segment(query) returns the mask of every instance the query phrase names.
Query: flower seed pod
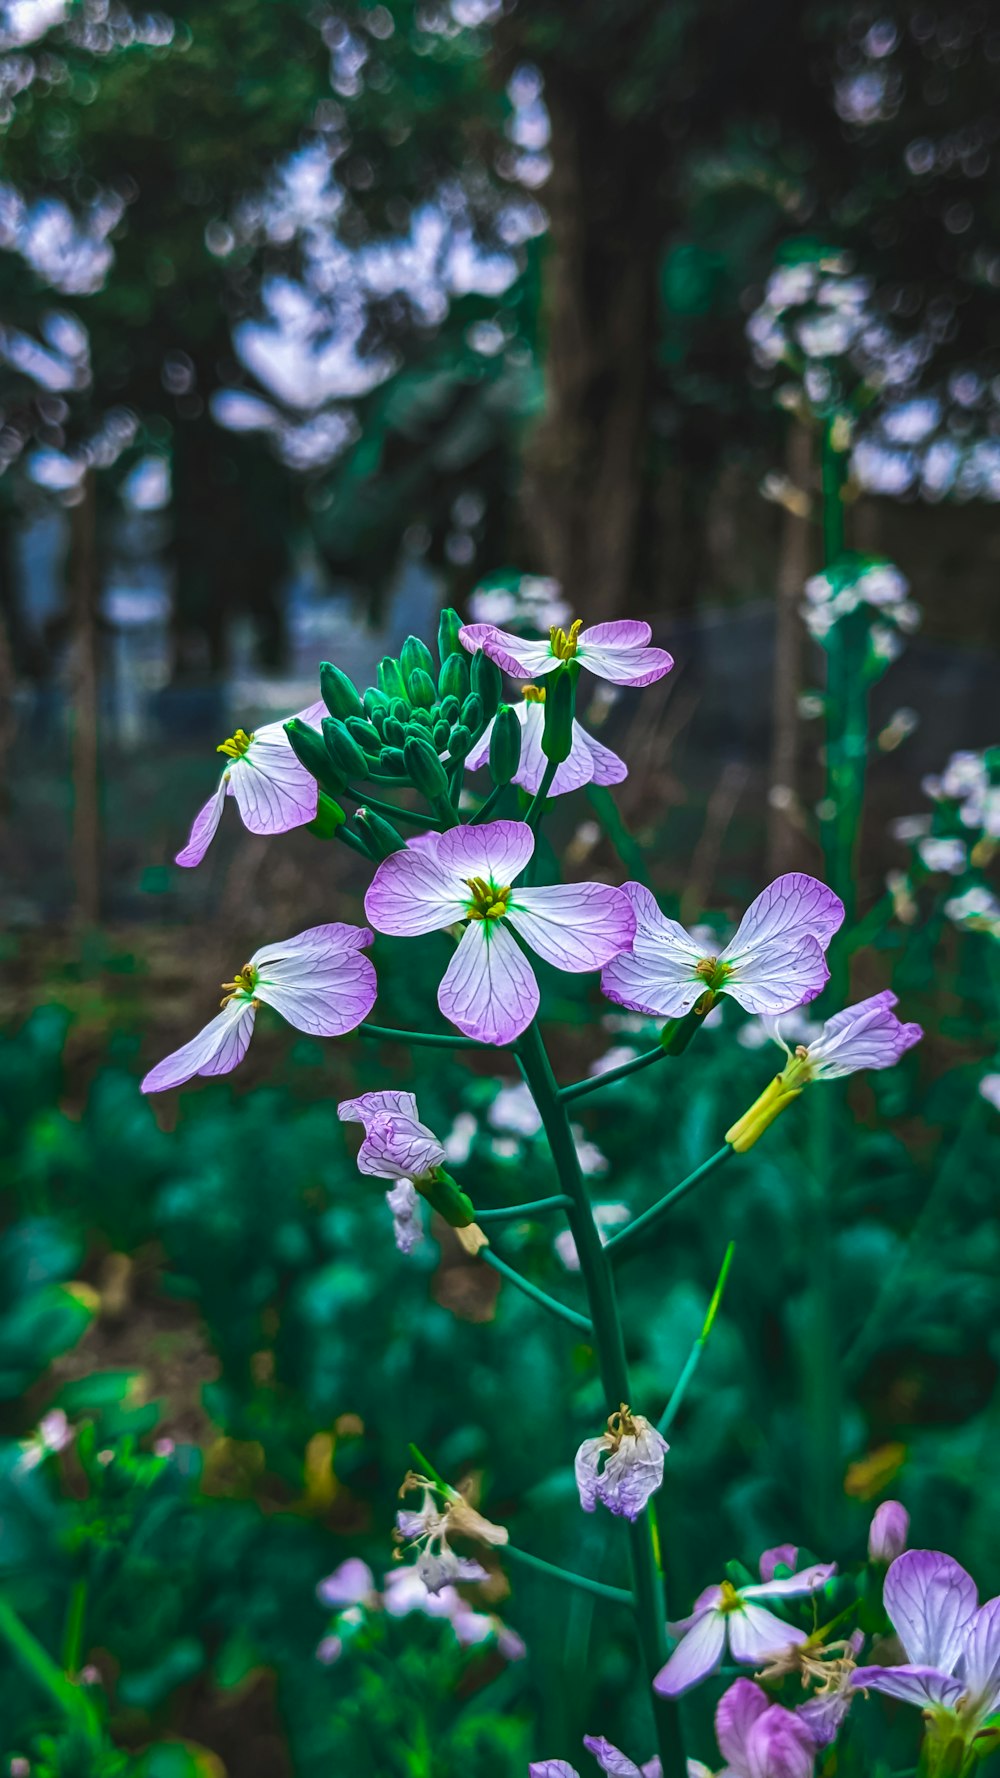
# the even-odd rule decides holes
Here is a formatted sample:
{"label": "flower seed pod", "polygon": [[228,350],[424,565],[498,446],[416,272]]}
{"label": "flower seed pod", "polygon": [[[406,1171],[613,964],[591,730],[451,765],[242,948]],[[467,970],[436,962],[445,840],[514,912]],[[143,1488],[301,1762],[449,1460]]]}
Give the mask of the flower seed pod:
{"label": "flower seed pod", "polygon": [[454,698],[460,703],[468,695],[470,687],[469,658],[464,651],[450,654],[444,661],[438,679],[438,687],[442,699]]}
{"label": "flower seed pod", "polygon": [[300,718],[294,717],[284,724],[284,729],[296,758],[315,779],[320,788],[334,798],[338,797],[344,789],[345,778],[329,756],[322,736]]}
{"label": "flower seed pod", "polygon": [[371,763],[343,722],[328,716],[322,722],[322,738],[327,756],[335,771],[341,774],[344,780],[351,777],[367,778]]}
{"label": "flower seed pod", "polygon": [[321,695],[331,716],[343,719],[349,716],[361,716],[364,712],[361,698],[351,679],[331,662],[322,662],[319,671]]}
{"label": "flower seed pod", "polygon": [[473,656],[470,677],[472,689],[481,699],[483,714],[486,721],[494,715],[499,704],[502,690],[502,677],[500,669],[481,649]]}
{"label": "flower seed pod", "polygon": [[377,671],[378,688],[391,700],[400,699],[408,703],[405,682],[398,662],[391,657],[384,657],[379,663]]}
{"label": "flower seed pod", "polygon": [[400,657],[400,668],[404,681],[408,681],[412,673],[419,670],[432,677],[434,673],[434,663],[429,648],[418,638],[410,634],[406,639],[402,647]]}
{"label": "flower seed pod", "polygon": [[443,667],[447,659],[455,655],[464,656],[464,652],[458,636],[463,625],[463,621],[459,613],[452,608],[444,608],[440,615],[438,630],[438,654]]}
{"label": "flower seed pod", "polygon": [[495,719],[490,739],[489,770],[495,786],[504,786],[512,781],[520,763],[522,734],[520,722],[514,708],[501,702]]}
{"label": "flower seed pod", "polygon": [[436,701],[436,691],[433,679],[424,669],[418,667],[411,672],[406,681],[409,698],[413,706],[429,710]]}

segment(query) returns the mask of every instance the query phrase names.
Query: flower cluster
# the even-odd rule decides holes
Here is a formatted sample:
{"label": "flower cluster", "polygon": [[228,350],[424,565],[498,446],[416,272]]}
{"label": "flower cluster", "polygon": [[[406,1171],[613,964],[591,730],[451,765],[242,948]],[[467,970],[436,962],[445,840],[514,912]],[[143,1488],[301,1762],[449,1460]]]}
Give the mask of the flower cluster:
{"label": "flower cluster", "polygon": [[377,1588],[372,1570],[358,1557],[349,1557],[316,1586],[317,1599],[335,1613],[330,1628],[316,1648],[317,1659],[324,1665],[332,1665],[341,1659],[358,1633],[381,1615],[396,1620],[414,1613],[448,1622],[461,1648],[472,1648],[491,1642],[504,1660],[517,1661],[527,1653],[522,1639],[494,1613],[473,1606],[450,1584],[430,1593],[412,1566],[397,1566],[384,1575],[381,1591]]}
{"label": "flower cluster", "polygon": [[868,641],[861,671],[869,682],[877,680],[902,649],[902,637],[913,633],[920,625],[921,611],[910,596],[909,583],[899,569],[886,559],[849,554],[841,556],[836,563],[806,580],[803,616],[810,635],[824,646],[829,646],[836,627],[849,620],[865,627]]}
{"label": "flower cluster", "polygon": [[908,923],[915,915],[918,886],[928,876],[946,875],[955,880],[943,902],[944,915],[960,928],[1000,935],[1000,900],[987,876],[1000,844],[1000,748],[991,748],[980,753],[966,750],[955,753],[940,774],[924,777],[922,788],[934,806],[929,813],[900,818],[892,824],[892,836],[912,849],[909,870],[891,872],[887,882],[900,918]]}
{"label": "flower cluster", "polygon": [[436,1482],[410,1471],[399,1488],[401,1498],[414,1490],[423,1492],[419,1509],[402,1509],[397,1512],[395,1538],[401,1550],[416,1552],[416,1574],[429,1593],[438,1593],[445,1587],[459,1582],[487,1580],[487,1572],[478,1561],[457,1555],[451,1547],[450,1538],[457,1536],[485,1546],[500,1547],[509,1541],[507,1529],[484,1519],[459,1490],[445,1490]]}

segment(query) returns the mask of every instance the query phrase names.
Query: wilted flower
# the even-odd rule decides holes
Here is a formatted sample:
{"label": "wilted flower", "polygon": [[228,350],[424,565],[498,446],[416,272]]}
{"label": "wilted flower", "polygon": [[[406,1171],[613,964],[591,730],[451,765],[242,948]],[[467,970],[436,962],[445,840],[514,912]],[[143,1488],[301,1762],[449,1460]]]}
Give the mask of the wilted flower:
{"label": "wilted flower", "polygon": [[[628,775],[628,767],[615,753],[597,741],[574,719],[572,726],[571,749],[567,758],[559,764],[547,794],[557,796],[574,791],[591,782],[602,786],[622,782]],[[545,694],[545,689],[526,684],[522,703],[512,705],[522,729],[520,759],[513,781],[533,796],[538,791],[548,765],[542,746]],[[478,769],[488,762],[495,717],[467,756],[469,769]]]}
{"label": "wilted flower", "polygon": [[660,679],[673,667],[673,659],[665,650],[650,646],[651,630],[647,623],[635,620],[621,619],[584,628],[578,619],[566,630],[553,624],[548,641],[527,641],[490,624],[469,624],[460,631],[461,644],[472,654],[480,649],[504,671],[515,678],[531,680],[544,676],[572,660],[610,683],[642,688]]}
{"label": "wilted flower", "polygon": [[305,930],[287,941],[270,943],[257,950],[232,981],[221,984],[227,990],[221,1011],[195,1038],[167,1057],[146,1075],[140,1089],[146,1093],[165,1090],[198,1075],[220,1075],[232,1071],[244,1057],[252,1034],[259,1004],[269,1004],[297,1029],[313,1036],[339,1036],[356,1028],[369,1013],[378,993],[374,965],[359,953],[372,942],[373,934],[366,928],[340,923],[332,923]]}
{"label": "wilted flower", "polygon": [[899,1501],[889,1500],[884,1502],[876,1509],[870,1525],[868,1541],[868,1556],[872,1562],[890,1563],[906,1550],[910,1520],[909,1513]]}
{"label": "wilted flower", "polygon": [[438,1003],[442,1014],[469,1038],[495,1044],[509,1043],[524,1031],[538,1009],[539,993],[536,976],[513,934],[554,967],[578,973],[599,968],[632,939],[635,922],[629,902],[620,889],[594,882],[514,889],[512,883],[525,868],[534,850],[534,836],[525,822],[499,821],[478,827],[460,826],[433,838],[434,844],[397,851],[379,865],[365,900],[366,914],[379,932],[414,937],[465,922],[465,931],[438,989]]}
{"label": "wilted flower", "polygon": [[650,1014],[676,1018],[689,1012],[705,996],[731,995],[748,1012],[761,1014],[785,1011],[815,999],[830,976],[824,952],[844,918],[843,902],[821,882],[799,872],[777,878],[750,904],[734,936],[718,955],[707,954],[705,946],[675,921],[664,917],[650,891],[635,881],[622,885],[635,913],[636,931],[631,950],[621,952],[602,970],[602,992],[614,1002]]}
{"label": "wilted flower", "polygon": [[623,1402],[618,1411],[609,1416],[605,1433],[582,1442],[575,1457],[575,1472],[581,1505],[586,1512],[594,1512],[599,1501],[613,1514],[634,1521],[650,1497],[662,1485],[664,1460],[669,1447],[660,1433],[644,1416],[632,1414],[628,1406]]}
{"label": "wilted flower", "polygon": [[848,1639],[824,1644],[811,1637],[803,1643],[791,1646],[766,1662],[757,1676],[763,1684],[778,1683],[792,1674],[805,1686],[815,1682],[816,1690],[804,1703],[796,1707],[795,1714],[807,1727],[817,1746],[826,1746],[835,1739],[856,1695],[853,1680],[857,1656],[863,1646],[864,1634],[856,1630]]}
{"label": "wilted flower", "polygon": [[[283,721],[272,722],[250,733],[240,728],[216,749],[228,758],[216,791],[195,818],[187,845],[176,855],[175,863],[188,868],[200,864],[217,830],[227,795],[235,798],[244,826],[255,835],[279,834],[312,821],[316,817],[318,798],[317,782],[296,757],[287,738]],[[321,700],[298,713],[298,719],[313,726],[327,711]]]}
{"label": "wilted flower", "polygon": [[414,1489],[423,1489],[423,1499],[418,1511],[402,1509],[397,1512],[395,1539],[403,1548],[418,1550],[416,1573],[429,1593],[439,1593],[443,1587],[459,1582],[487,1580],[487,1571],[476,1561],[458,1556],[450,1547],[449,1537],[456,1535],[495,1547],[507,1544],[509,1535],[507,1530],[488,1521],[473,1508],[459,1491],[448,1489],[440,1506],[438,1485],[423,1476],[409,1472],[400,1489],[401,1498]]}
{"label": "wilted flower", "polygon": [[419,1213],[416,1182],[430,1179],[446,1158],[444,1147],[430,1129],[419,1121],[415,1095],[400,1091],[371,1092],[338,1104],[338,1119],[363,1123],[365,1134],[357,1159],[359,1170],[366,1175],[398,1181],[384,1196],[393,1216],[396,1247],[406,1255],[424,1238]]}
{"label": "wilted flower", "polygon": [[763,1599],[806,1597],[822,1588],[835,1570],[835,1564],[817,1564],[787,1577],[736,1588],[728,1580],[702,1591],[690,1616],[667,1626],[672,1636],[679,1639],[673,1653],[654,1680],[654,1689],[667,1696],[679,1696],[699,1683],[720,1667],[727,1644],[735,1662],[757,1666],[769,1657],[808,1640],[808,1633],[786,1622],[757,1602]]}

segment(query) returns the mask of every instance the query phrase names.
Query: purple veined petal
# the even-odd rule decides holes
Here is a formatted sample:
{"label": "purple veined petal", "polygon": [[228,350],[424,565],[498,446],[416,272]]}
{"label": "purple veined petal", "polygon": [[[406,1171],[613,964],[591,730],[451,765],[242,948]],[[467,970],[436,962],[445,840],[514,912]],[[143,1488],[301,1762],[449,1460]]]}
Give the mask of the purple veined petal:
{"label": "purple veined petal", "polygon": [[711,1609],[701,1616],[678,1644],[652,1683],[654,1690],[661,1695],[676,1697],[691,1689],[717,1670],[721,1663],[726,1641],[726,1615]]}
{"label": "purple veined petal", "polygon": [[749,1602],[739,1611],[733,1611],[729,1618],[729,1646],[734,1659],[740,1664],[757,1665],[768,1657],[808,1640],[807,1632],[785,1622],[759,1604]]}
{"label": "purple veined petal", "polygon": [[797,1545],[785,1543],[766,1550],[760,1555],[759,1568],[762,1583],[766,1583],[772,1580],[777,1566],[782,1565],[794,1570],[798,1553]]}
{"label": "purple veined petal", "polygon": [[410,1180],[404,1178],[385,1194],[386,1202],[393,1217],[394,1240],[397,1250],[408,1256],[425,1237],[421,1219],[418,1194]]}
{"label": "purple veined petal", "polygon": [[246,753],[229,766],[230,786],[244,824],[250,832],[261,835],[277,834],[307,823],[315,818],[318,800],[318,788],[315,780],[295,756],[280,725],[270,725],[255,735]]}
{"label": "purple veined petal", "polygon": [[648,621],[635,619],[618,619],[605,621],[585,628],[580,632],[579,641],[581,645],[593,643],[600,646],[628,649],[646,647],[651,643],[652,631]]}
{"label": "purple veined petal", "polygon": [[583,1441],[577,1451],[574,1462],[574,1469],[581,1507],[588,1513],[594,1512],[599,1498],[599,1487],[600,1479],[599,1468],[601,1456],[608,1448],[610,1441],[606,1433]]}
{"label": "purple veined petal", "polygon": [[420,832],[407,839],[406,844],[407,849],[423,854],[428,857],[436,857],[441,834],[433,830],[428,829]]}
{"label": "purple veined petal", "polygon": [[835,1741],[856,1693],[850,1687],[816,1695],[795,1708],[795,1714],[805,1726],[817,1747],[825,1748]]}
{"label": "purple veined petal", "polygon": [[436,846],[433,853],[408,844],[405,849],[394,853],[378,866],[365,898],[365,915],[377,931],[398,936],[420,936],[456,923],[468,916],[469,890],[453,870],[438,862]]}
{"label": "purple veined petal", "polygon": [[958,1673],[975,1702],[976,1712],[982,1716],[990,1715],[1000,1707],[1000,1597],[995,1597],[980,1608],[973,1618],[967,1632]]}
{"label": "purple veined petal", "polygon": [[369,1092],[339,1103],[337,1109],[339,1121],[364,1123],[379,1114],[396,1114],[419,1121],[416,1097],[410,1092],[390,1090]]}
{"label": "purple veined petal", "polygon": [[617,1451],[610,1454],[598,1479],[597,1496],[612,1513],[634,1522],[650,1497],[662,1485],[665,1456],[669,1447],[653,1425],[646,1423],[638,1437],[623,1437]]}
{"label": "purple veined petal", "polygon": [[577,657],[588,670],[611,683],[639,688],[658,681],[673,668],[673,657],[663,649],[648,646],[651,633],[649,625],[632,620],[617,620],[591,626],[581,632],[578,641]]}
{"label": "purple veined petal", "polygon": [[740,1596],[745,1600],[785,1597],[804,1597],[820,1589],[836,1572],[836,1563],[814,1564],[787,1577],[780,1579],[771,1578],[768,1582],[755,1583],[740,1589]]}
{"label": "purple veined petal", "polygon": [[768,1707],[768,1698],[750,1679],[740,1678],[735,1681],[720,1698],[715,1712],[715,1732],[720,1751],[728,1763],[738,1770],[745,1768],[747,1739],[751,1728]]}
{"label": "purple veined petal", "polygon": [[583,1746],[597,1761],[602,1771],[614,1778],[642,1778],[642,1773],[636,1763],[614,1746],[605,1738],[584,1735]]}
{"label": "purple veined petal", "polygon": [[940,1551],[908,1550],[891,1564],[885,1578],[883,1600],[886,1611],[902,1643],[910,1664],[934,1669],[953,1674],[963,1647],[966,1632],[978,1607],[977,1589],[971,1577],[954,1559]]}
{"label": "purple veined petal", "polygon": [[534,835],[524,822],[501,820],[473,827],[458,826],[441,835],[437,846],[437,861],[440,867],[453,873],[455,879],[464,885],[471,877],[479,877],[499,888],[509,886],[526,866],[534,851]]}
{"label": "purple veined petal", "polygon": [[364,1562],[358,1558],[348,1558],[326,1578],[320,1581],[316,1589],[317,1597],[322,1603],[332,1607],[359,1604],[372,1593],[374,1586],[374,1575]]}
{"label": "purple veined petal", "polygon": [[819,1037],[809,1046],[810,1056],[819,1066],[818,1071],[824,1078],[835,1078],[862,1069],[878,1069],[894,1065],[905,1052],[924,1035],[919,1025],[901,1023],[892,1010],[896,1003],[896,995],[887,990],[845,1009],[827,1020]]}
{"label": "purple veined petal", "polygon": [[[620,757],[584,730],[580,724],[576,724],[574,732],[578,729],[583,742],[590,756],[592,768],[592,781],[599,786],[607,786],[623,782],[628,776],[628,766]],[[557,771],[556,781],[559,775]]]}
{"label": "purple veined petal", "polygon": [[225,772],[220,779],[217,789],[196,816],[186,846],[175,856],[175,864],[185,868],[193,868],[201,862],[213,839],[220,823],[226,797],[229,792],[229,775]]}
{"label": "purple veined petal", "polygon": [[[295,719],[299,720],[312,727],[317,727],[329,713],[325,701],[321,698],[295,714]],[[275,725],[283,730],[283,723]]]}
{"label": "purple veined petal", "polygon": [[704,1614],[707,1610],[717,1608],[721,1603],[723,1596],[721,1587],[716,1583],[703,1589],[694,1602],[691,1613],[681,1620],[668,1621],[666,1626],[669,1635],[676,1640],[683,1636]]}
{"label": "purple veined petal", "polygon": [[143,1093],[162,1091],[181,1084],[197,1075],[214,1076],[231,1072],[243,1058],[250,1040],[256,1016],[256,1006],[252,1000],[241,996],[232,1000],[199,1034],[150,1070],[140,1084]]}
{"label": "purple veined petal", "polygon": [[258,948],[249,960],[251,965],[281,979],[293,980],[297,971],[314,963],[327,963],[351,953],[365,949],[373,943],[375,937],[369,928],[335,921],[306,929],[286,940],[270,942]]}
{"label": "purple veined petal", "polygon": [[495,721],[495,716],[466,756],[466,766],[468,770],[478,770],[485,766],[489,759],[490,747]]}
{"label": "purple veined petal", "polygon": [[922,1709],[954,1706],[965,1689],[963,1682],[933,1667],[915,1664],[892,1667],[869,1666],[856,1668],[851,1677],[852,1686],[858,1690],[874,1690],[915,1705]]}
{"label": "purple veined petal", "polygon": [[508,904],[507,920],[534,951],[557,968],[576,974],[599,968],[630,945],[636,927],[630,903],[619,889],[595,882],[515,889]]}
{"label": "purple veined petal", "polygon": [[362,1173],[379,1177],[412,1180],[423,1179],[445,1160],[445,1150],[434,1134],[419,1121],[396,1114],[376,1114],[366,1125],[366,1134],[358,1155],[358,1167]]}
{"label": "purple veined petal", "polygon": [[756,953],[732,964],[732,972],[726,981],[724,991],[734,999],[749,1013],[777,1015],[810,1002],[819,995],[830,976],[824,949],[814,937],[805,936],[771,940]]}
{"label": "purple veined petal", "polygon": [[733,938],[721,954],[724,961],[738,962],[748,953],[758,954],[761,948],[775,940],[808,935],[816,939],[824,951],[843,921],[845,910],[839,898],[819,880],[802,873],[789,873],[776,879],[757,896],[746,911]]}
{"label": "purple veined petal", "polygon": [[561,663],[552,653],[549,641],[527,641],[492,625],[483,623],[463,626],[459,633],[459,641],[471,654],[480,649],[504,671],[513,677],[529,681],[554,670]]}
{"label": "purple veined petal", "polygon": [[705,982],[694,972],[705,950],[677,922],[664,917],[651,893],[639,883],[625,882],[621,892],[629,899],[637,922],[631,952],[622,952],[607,966],[602,976],[602,993],[616,1003],[654,1015],[674,1017],[690,1011],[705,990]]}
{"label": "purple veined petal", "polygon": [[[573,793],[592,781],[594,774],[594,762],[587,744],[587,737],[580,724],[574,720],[571,731],[571,748],[568,757],[558,766],[548,793],[551,797]],[[535,745],[527,750],[528,757],[534,756],[535,766],[541,760],[543,772],[546,763],[541,744],[544,727],[544,707],[536,703],[526,707],[538,713],[526,726],[525,735],[533,735]],[[522,763],[527,752],[522,743]],[[519,766],[518,782],[521,778],[521,766]],[[522,787],[529,789],[526,780]]]}
{"label": "purple veined petal", "polygon": [[539,990],[533,971],[513,937],[499,920],[470,921],[440,984],[437,1001],[442,1014],[465,1035],[484,1043],[509,1044],[525,1030],[539,1007]]}
{"label": "purple veined petal", "polygon": [[811,1778],[815,1768],[816,1746],[806,1726],[790,1711],[778,1705],[772,1705],[757,1718],[747,1734],[745,1778]]}
{"label": "purple veined petal", "polygon": [[579,1778],[578,1771],[563,1759],[537,1761],[532,1763],[528,1767],[529,1778]]}
{"label": "purple veined petal", "polygon": [[[345,930],[337,926],[315,928],[282,946],[264,947],[254,955],[257,977],[254,988],[255,997],[277,1010],[293,1027],[312,1036],[338,1036],[355,1029],[370,1012],[377,996],[377,980],[373,964],[357,950],[342,950],[339,938],[327,936]],[[367,929],[345,929],[366,934]]]}

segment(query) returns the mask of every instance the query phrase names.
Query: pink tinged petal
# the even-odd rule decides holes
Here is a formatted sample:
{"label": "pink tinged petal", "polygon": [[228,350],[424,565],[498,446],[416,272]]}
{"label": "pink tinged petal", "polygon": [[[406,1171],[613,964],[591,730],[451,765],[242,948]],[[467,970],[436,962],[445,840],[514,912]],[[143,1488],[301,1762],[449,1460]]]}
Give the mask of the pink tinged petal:
{"label": "pink tinged petal", "polygon": [[[641,1778],[663,1778],[661,1760],[655,1756],[640,1768]],[[700,1774],[707,1774],[707,1778],[713,1778],[706,1767],[700,1766],[700,1762],[690,1760],[686,1761],[688,1778],[700,1778]]]}
{"label": "pink tinged petal", "polygon": [[459,641],[472,654],[480,649],[504,671],[513,677],[529,680],[553,671],[561,662],[553,655],[548,641],[528,641],[488,624],[465,625],[459,632]]}
{"label": "pink tinged petal", "polygon": [[[589,734],[578,724],[574,725],[574,746],[576,745],[577,731],[590,756],[592,769],[592,780],[596,785],[607,786],[624,781],[628,775],[628,767],[620,757]],[[559,776],[557,771],[556,782]]]}
{"label": "pink tinged petal", "polygon": [[307,929],[283,941],[275,941],[259,947],[249,960],[254,967],[271,969],[279,964],[288,963],[290,967],[300,962],[304,965],[317,961],[326,962],[346,954],[366,949],[373,943],[374,935],[368,928],[335,921]]}
{"label": "pink tinged petal", "polygon": [[258,950],[250,961],[257,971],[254,996],[274,1008],[296,1029],[315,1036],[337,1036],[354,1029],[368,1015],[378,994],[374,965],[360,954],[360,947],[372,941],[368,928],[357,928],[337,923],[310,929],[283,943],[268,945]]}
{"label": "pink tinged petal", "polygon": [[469,770],[478,770],[488,763],[490,749],[490,744],[495,723],[495,717],[490,722],[480,738],[475,743],[466,757],[466,765]]}
{"label": "pink tinged petal", "polygon": [[758,1686],[748,1679],[740,1678],[731,1685],[719,1700],[715,1716],[715,1731],[720,1751],[728,1763],[739,1770],[745,1766],[747,1738],[752,1727],[768,1708],[768,1699]]}
{"label": "pink tinged petal", "polygon": [[[544,705],[528,701],[517,707],[522,726],[521,752],[515,782],[532,796],[540,787],[548,762],[542,748],[544,725]],[[562,794],[564,790],[576,788],[575,773],[568,760],[558,766],[549,794]]]}
{"label": "pink tinged petal", "polygon": [[230,784],[244,824],[250,832],[267,835],[285,832],[313,820],[317,811],[318,791],[316,781],[297,760],[279,724],[258,731],[243,757],[233,761],[230,769]]}
{"label": "pink tinged petal", "polygon": [[952,1708],[965,1690],[963,1682],[933,1667],[918,1665],[902,1665],[894,1667],[857,1667],[850,1678],[855,1690],[874,1690],[924,1709],[935,1707]]}
{"label": "pink tinged petal", "polygon": [[465,1035],[486,1043],[507,1044],[523,1033],[538,1009],[539,999],[538,985],[530,965],[510,932],[497,919],[469,923],[438,989],[438,1005],[443,1015]]}
{"label": "pink tinged petal", "polygon": [[437,847],[437,861],[440,867],[451,871],[458,882],[465,885],[470,877],[481,877],[498,888],[511,885],[527,864],[534,851],[534,836],[524,822],[501,820],[474,827],[458,826],[441,835]]}
{"label": "pink tinged petal", "polygon": [[366,1564],[358,1558],[348,1558],[316,1587],[317,1596],[322,1603],[332,1606],[346,1606],[361,1603],[374,1589],[374,1577]]}
{"label": "pink tinged petal", "polygon": [[680,1642],[654,1680],[653,1687],[660,1695],[675,1697],[687,1691],[715,1672],[721,1663],[726,1641],[726,1616],[715,1610],[709,1610],[701,1616]]}
{"label": "pink tinged petal", "polygon": [[585,1512],[594,1512],[599,1498],[599,1486],[600,1480],[599,1467],[602,1454],[607,1450],[610,1441],[607,1433],[584,1441],[577,1450],[574,1465],[574,1470],[581,1506]]}
{"label": "pink tinged petal", "polygon": [[723,1596],[721,1586],[712,1585],[702,1590],[695,1600],[691,1614],[682,1620],[668,1621],[667,1626],[668,1633],[675,1641],[685,1634],[704,1614],[706,1610],[716,1608],[720,1605]]}
{"label": "pink tinged petal", "polygon": [[653,1426],[647,1424],[639,1436],[623,1438],[617,1451],[609,1455],[599,1478],[597,1488],[598,1497],[612,1513],[634,1522],[650,1497],[662,1485],[665,1454],[670,1447]]}
{"label": "pink tinged petal", "polygon": [[992,1714],[1000,1704],[1000,1598],[994,1598],[982,1606],[973,1618],[968,1630],[960,1664],[960,1675],[975,1702],[977,1713],[983,1716]]}
{"label": "pink tinged petal", "polygon": [[341,1101],[338,1105],[338,1118],[342,1121],[360,1122],[364,1124],[377,1115],[394,1113],[418,1121],[417,1101],[414,1094],[402,1091],[385,1090],[366,1093],[350,1100]]}
{"label": "pink tinged petal", "polygon": [[197,866],[203,858],[218,828],[228,790],[228,774],[223,774],[213,795],[196,816],[186,846],[175,856],[175,864],[187,868]]}
{"label": "pink tinged petal", "polygon": [[856,1694],[850,1689],[841,1689],[810,1698],[807,1702],[796,1707],[796,1715],[805,1726],[817,1747],[826,1747],[835,1740]]}
{"label": "pink tinged petal", "polygon": [[674,664],[673,659],[665,650],[648,646],[651,632],[648,624],[634,620],[617,620],[591,626],[580,632],[577,657],[588,670],[612,683],[637,687],[646,686],[664,677]]}
{"label": "pink tinged petal", "polygon": [[891,1562],[906,1549],[909,1531],[910,1515],[899,1501],[890,1500],[884,1502],[877,1508],[870,1525],[868,1541],[868,1554],[871,1561]]}
{"label": "pink tinged petal", "polygon": [[583,1743],[585,1748],[597,1761],[602,1771],[614,1778],[642,1778],[640,1767],[603,1737],[584,1736]]}
{"label": "pink tinged petal", "polygon": [[358,1156],[359,1170],[363,1173],[380,1177],[413,1180],[423,1179],[445,1160],[445,1150],[433,1133],[418,1121],[395,1114],[381,1114],[371,1119],[366,1128],[366,1135]]}
{"label": "pink tinged petal", "polygon": [[740,1589],[740,1595],[744,1600],[751,1599],[785,1597],[804,1597],[822,1588],[836,1572],[836,1563],[816,1564],[782,1579],[772,1579],[766,1583],[752,1584]]}
{"label": "pink tinged petal", "polygon": [[746,1778],[810,1778],[815,1766],[816,1746],[806,1726],[791,1712],[778,1705],[771,1705],[757,1720],[749,1730],[746,1745]]}
{"label": "pink tinged petal", "polygon": [[256,1008],[252,1000],[241,997],[233,1000],[193,1039],[159,1063],[147,1074],[141,1084],[141,1090],[145,1093],[167,1090],[198,1075],[211,1076],[224,1074],[233,1070],[243,1058],[250,1040],[256,1015]]}
{"label": "pink tinged petal", "polygon": [[510,924],[538,955],[561,970],[577,973],[597,969],[630,945],[635,932],[635,920],[629,901],[620,890],[597,882],[518,889],[511,895],[507,917]]}
{"label": "pink tinged petal", "polygon": [[776,1567],[781,1565],[794,1570],[798,1552],[797,1546],[786,1543],[764,1551],[760,1557],[759,1568],[762,1582],[767,1583],[773,1579]]}
{"label": "pink tinged petal", "polygon": [[757,896],[745,913],[733,938],[722,953],[724,959],[734,961],[741,959],[748,952],[757,953],[761,947],[775,940],[809,935],[818,940],[824,950],[843,922],[845,909],[840,899],[819,880],[802,873],[790,873],[777,878]]}
{"label": "pink tinged petal", "polygon": [[577,1770],[564,1760],[556,1759],[530,1763],[528,1768],[529,1778],[579,1778]]}
{"label": "pink tinged petal", "polygon": [[405,849],[394,853],[379,865],[365,897],[365,914],[377,931],[398,936],[419,936],[448,926],[466,917],[471,893],[452,868],[444,867],[437,859],[437,846],[431,852],[408,845]]}
{"label": "pink tinged petal", "polygon": [[905,1052],[924,1035],[919,1025],[901,1023],[892,1010],[896,1003],[896,996],[888,990],[839,1012],[826,1022],[820,1035],[809,1047],[811,1058],[820,1065],[818,1071],[824,1078],[835,1078],[864,1068],[879,1069],[894,1065]]}
{"label": "pink tinged petal", "polygon": [[729,1620],[729,1642],[733,1658],[741,1664],[758,1664],[769,1656],[807,1641],[807,1632],[786,1623],[762,1606],[751,1602],[744,1604],[742,1610],[731,1612]]}
{"label": "pink tinged petal", "polygon": [[690,1010],[705,990],[705,982],[694,973],[705,949],[676,922],[663,916],[652,894],[639,883],[626,882],[621,891],[629,899],[637,924],[631,952],[622,952],[604,971],[601,984],[603,993],[614,1002],[659,1016],[676,1017]]}
{"label": "pink tinged petal", "polygon": [[[322,721],[329,713],[325,701],[321,698],[295,714],[295,719],[300,720],[310,726],[318,728]],[[283,733],[284,723],[276,725],[268,725],[269,730],[272,726],[280,728]]]}
{"label": "pink tinged petal", "polygon": [[786,940],[780,938],[770,941],[759,950],[734,963],[723,990],[751,1014],[777,1014],[808,1003],[816,998],[830,977],[824,951],[819,941],[807,935]]}
{"label": "pink tinged petal", "polygon": [[903,1644],[908,1660],[917,1666],[934,1668],[946,1673],[954,1673],[968,1629],[977,1608],[977,1589],[971,1577],[953,1558],[941,1552],[910,1550],[898,1557],[887,1570],[883,1597],[885,1609]]}

